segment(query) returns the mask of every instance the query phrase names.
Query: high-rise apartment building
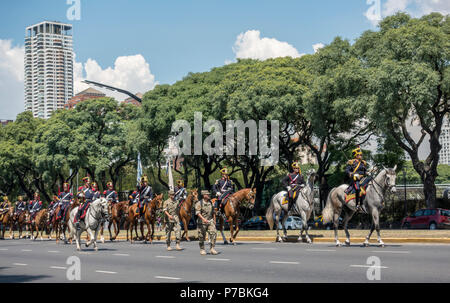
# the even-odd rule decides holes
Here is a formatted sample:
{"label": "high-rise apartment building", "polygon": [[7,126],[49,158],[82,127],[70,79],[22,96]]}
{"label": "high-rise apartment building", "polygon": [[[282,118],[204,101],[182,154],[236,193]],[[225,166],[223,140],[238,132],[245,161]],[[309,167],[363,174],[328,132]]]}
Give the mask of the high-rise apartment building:
{"label": "high-rise apartment building", "polygon": [[34,117],[38,117],[48,119],[53,111],[63,108],[65,103],[73,96],[73,56],[72,33],[72,25],[55,22],[45,21],[26,28],[25,47],[25,110],[33,112]]}

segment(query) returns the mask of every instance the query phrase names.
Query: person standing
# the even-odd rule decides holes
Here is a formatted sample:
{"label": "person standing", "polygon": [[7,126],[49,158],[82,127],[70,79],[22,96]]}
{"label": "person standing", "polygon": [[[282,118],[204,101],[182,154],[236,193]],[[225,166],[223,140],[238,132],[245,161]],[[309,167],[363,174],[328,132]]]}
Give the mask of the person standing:
{"label": "person standing", "polygon": [[202,190],[202,199],[196,202],[195,207],[195,212],[198,218],[197,219],[198,234],[200,250],[200,255],[206,255],[204,244],[206,233],[208,232],[210,243],[210,254],[214,255],[218,254],[214,247],[215,247],[217,231],[216,230],[216,215],[214,210],[214,206],[210,198],[210,192],[207,190]]}
{"label": "person standing", "polygon": [[173,249],[170,246],[171,240],[171,236],[172,230],[175,234],[176,238],[176,250],[183,250],[180,246],[181,236],[181,232],[179,214],[178,203],[174,198],[175,194],[173,190],[169,190],[169,199],[166,200],[163,205],[163,211],[165,215],[166,221],[166,236],[167,250],[170,251]]}

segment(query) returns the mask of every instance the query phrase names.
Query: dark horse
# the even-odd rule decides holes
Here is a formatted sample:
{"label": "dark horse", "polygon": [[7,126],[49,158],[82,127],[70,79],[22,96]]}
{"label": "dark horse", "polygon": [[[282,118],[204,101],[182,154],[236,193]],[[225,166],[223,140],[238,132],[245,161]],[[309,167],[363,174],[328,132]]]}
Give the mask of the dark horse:
{"label": "dark horse", "polygon": [[192,214],[192,208],[194,204],[198,201],[198,193],[197,189],[193,189],[189,194],[186,199],[181,203],[180,208],[179,216],[181,221],[183,222],[184,229],[184,233],[182,234],[181,238],[185,237],[186,241],[190,241],[190,240],[188,236],[188,227]]}

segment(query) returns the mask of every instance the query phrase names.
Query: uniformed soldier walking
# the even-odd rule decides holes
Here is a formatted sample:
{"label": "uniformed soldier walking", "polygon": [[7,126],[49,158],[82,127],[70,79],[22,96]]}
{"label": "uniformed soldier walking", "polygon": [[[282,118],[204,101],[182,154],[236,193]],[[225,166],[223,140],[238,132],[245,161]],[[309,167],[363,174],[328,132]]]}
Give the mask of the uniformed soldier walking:
{"label": "uniformed soldier walking", "polygon": [[180,246],[181,236],[181,232],[179,214],[178,202],[174,198],[175,194],[173,190],[169,190],[169,199],[166,200],[163,205],[163,211],[165,215],[166,225],[166,236],[167,250],[170,251],[173,249],[170,246],[171,240],[171,236],[172,230],[175,234],[176,240],[176,250],[183,250]]}
{"label": "uniformed soldier walking", "polygon": [[204,244],[206,233],[208,232],[210,243],[210,254],[215,255],[219,253],[214,249],[216,241],[216,217],[213,204],[210,198],[210,192],[206,190],[202,190],[202,199],[196,202],[195,207],[195,212],[198,218],[197,221],[198,235],[199,239],[200,253],[202,255],[206,255]]}

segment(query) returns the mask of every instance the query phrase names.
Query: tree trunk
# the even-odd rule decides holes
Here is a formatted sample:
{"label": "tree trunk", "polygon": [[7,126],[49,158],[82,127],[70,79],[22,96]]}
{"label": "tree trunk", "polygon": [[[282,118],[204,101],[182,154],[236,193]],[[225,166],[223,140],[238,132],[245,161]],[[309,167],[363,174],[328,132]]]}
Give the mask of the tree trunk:
{"label": "tree trunk", "polygon": [[428,173],[424,177],[423,182],[424,188],[423,188],[425,199],[425,203],[426,201],[427,208],[436,208],[436,193],[435,178],[432,174]]}

